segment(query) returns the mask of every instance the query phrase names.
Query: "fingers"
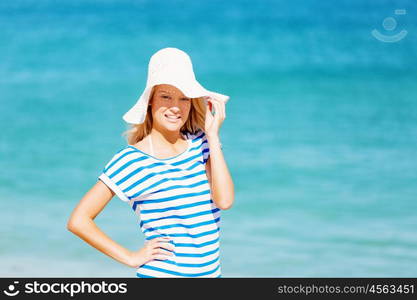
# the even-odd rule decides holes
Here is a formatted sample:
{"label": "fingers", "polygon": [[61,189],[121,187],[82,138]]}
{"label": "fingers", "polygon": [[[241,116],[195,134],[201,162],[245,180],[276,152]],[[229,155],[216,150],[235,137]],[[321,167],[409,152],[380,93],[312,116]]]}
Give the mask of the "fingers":
{"label": "fingers", "polygon": [[212,120],[213,116],[214,117],[211,112],[210,109],[209,105],[210,106],[209,102],[207,102],[206,109],[206,119]]}
{"label": "fingers", "polygon": [[154,248],[152,251],[152,259],[165,260],[172,258],[174,254],[175,253],[164,250],[161,248]]}
{"label": "fingers", "polygon": [[164,237],[160,237],[154,238],[148,241],[151,243],[169,242],[172,240],[170,237],[162,236]]}
{"label": "fingers", "polygon": [[173,256],[174,254],[173,252],[167,251],[160,248],[155,248],[154,250],[153,248],[152,254],[155,255],[160,255]]}
{"label": "fingers", "polygon": [[152,259],[165,260],[172,258],[174,254],[175,246],[169,242],[172,240],[168,237],[159,237],[153,239],[149,241],[149,245],[151,248],[151,255]]}
{"label": "fingers", "polygon": [[171,238],[166,236],[162,236],[160,237],[154,238],[148,241],[151,243],[154,243],[162,241],[163,242],[171,241]]}
{"label": "fingers", "polygon": [[170,258],[169,256],[163,255],[155,255],[154,254],[153,259],[162,260],[166,260]]}
{"label": "fingers", "polygon": [[225,118],[225,103],[222,101],[215,98],[210,97],[208,98],[207,98],[209,102],[213,104],[215,112],[215,113],[214,117],[218,117],[219,119],[224,120]]}
{"label": "fingers", "polygon": [[169,242],[172,240],[168,237],[157,237],[159,238],[155,238],[149,241],[150,244],[153,249],[158,248],[162,248],[166,249],[170,251],[174,251],[175,250],[175,246]]}
{"label": "fingers", "polygon": [[163,248],[168,250],[173,251],[175,250],[175,246],[173,244],[164,242],[157,242],[154,247],[156,247]]}

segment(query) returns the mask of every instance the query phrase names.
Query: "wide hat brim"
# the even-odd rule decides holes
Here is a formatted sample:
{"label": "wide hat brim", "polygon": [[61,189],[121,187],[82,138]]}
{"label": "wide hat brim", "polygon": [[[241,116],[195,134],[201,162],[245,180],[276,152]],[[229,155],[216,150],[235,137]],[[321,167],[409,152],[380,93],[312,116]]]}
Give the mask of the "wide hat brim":
{"label": "wide hat brim", "polygon": [[146,117],[149,100],[152,89],[155,85],[162,84],[167,84],[172,85],[179,89],[186,97],[193,98],[198,98],[202,97],[207,96],[217,99],[226,103],[230,97],[226,95],[207,90],[195,79],[193,82],[185,84],[180,82],[164,81],[156,83],[147,86],[137,101],[123,116],[124,121],[130,124],[141,124],[145,121]]}

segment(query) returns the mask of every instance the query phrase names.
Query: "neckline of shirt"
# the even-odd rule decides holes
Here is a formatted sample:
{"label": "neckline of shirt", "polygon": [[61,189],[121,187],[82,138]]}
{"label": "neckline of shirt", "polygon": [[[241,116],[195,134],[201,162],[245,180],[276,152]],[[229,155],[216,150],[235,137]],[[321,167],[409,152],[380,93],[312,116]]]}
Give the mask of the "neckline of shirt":
{"label": "neckline of shirt", "polygon": [[186,137],[188,145],[187,146],[186,150],[179,154],[173,157],[161,159],[147,153],[146,153],[132,145],[129,145],[127,146],[151,158],[158,161],[165,161],[174,159],[184,155],[185,154],[190,150],[192,143],[192,141],[187,132],[183,135]]}

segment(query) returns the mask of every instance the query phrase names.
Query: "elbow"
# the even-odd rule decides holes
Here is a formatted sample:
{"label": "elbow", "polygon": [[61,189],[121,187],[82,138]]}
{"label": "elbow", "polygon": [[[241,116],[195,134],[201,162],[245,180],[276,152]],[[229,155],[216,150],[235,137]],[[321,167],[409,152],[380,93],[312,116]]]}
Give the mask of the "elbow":
{"label": "elbow", "polygon": [[227,210],[231,208],[232,206],[232,204],[222,204],[217,207],[222,210]]}
{"label": "elbow", "polygon": [[213,202],[214,200],[216,207],[222,210],[227,210],[231,208],[234,202],[234,194],[233,192],[226,195],[217,195],[217,197],[213,197]]}
{"label": "elbow", "polygon": [[229,201],[223,201],[217,204],[217,207],[222,210],[226,210],[230,209],[233,205],[233,199]]}
{"label": "elbow", "polygon": [[74,218],[70,218],[67,223],[66,225],[66,229],[71,232],[74,233],[76,230],[76,226],[77,228],[76,222],[72,219]]}
{"label": "elbow", "polygon": [[80,231],[81,225],[81,220],[80,222],[79,218],[75,218],[73,215],[68,221],[66,225],[67,230],[75,234],[76,234]]}
{"label": "elbow", "polygon": [[91,222],[93,222],[94,217],[87,213],[87,212],[77,209],[75,209],[70,216],[66,224],[66,229],[74,234],[79,236],[85,231],[86,227],[90,226]]}
{"label": "elbow", "polygon": [[224,199],[223,197],[222,201],[219,201],[219,203],[218,207],[222,210],[226,210],[230,209],[233,205],[234,201],[234,194],[233,187],[232,189]]}

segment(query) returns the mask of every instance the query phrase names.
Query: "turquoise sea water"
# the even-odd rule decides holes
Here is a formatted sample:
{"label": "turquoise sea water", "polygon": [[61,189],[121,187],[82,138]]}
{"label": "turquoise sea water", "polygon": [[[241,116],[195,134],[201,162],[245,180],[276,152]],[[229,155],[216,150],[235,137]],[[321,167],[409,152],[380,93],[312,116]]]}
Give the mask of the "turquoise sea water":
{"label": "turquoise sea water", "polygon": [[[223,276],[264,277],[415,277],[417,273],[417,7],[416,1],[227,1],[68,1],[44,1],[20,0],[0,2],[0,114],[1,120],[0,165],[0,276],[58,276],[133,277],[135,272],[103,255],[67,231],[65,227],[70,213],[80,199],[96,181],[106,162],[126,143],[120,135],[127,128],[121,117],[135,102],[145,85],[147,63],[151,53],[168,46],[181,48],[192,56],[197,79],[208,88],[231,96],[221,134],[224,153],[235,183],[236,199],[232,209],[222,213],[221,256]],[[95,221],[110,237],[130,249],[142,248],[144,240],[133,211],[116,196]],[[390,36],[405,28],[409,34],[397,43],[385,43],[371,36],[373,28]],[[397,22],[396,30],[388,31],[382,27],[382,20],[393,16]],[[395,9],[406,9],[406,15],[394,15]]]}

